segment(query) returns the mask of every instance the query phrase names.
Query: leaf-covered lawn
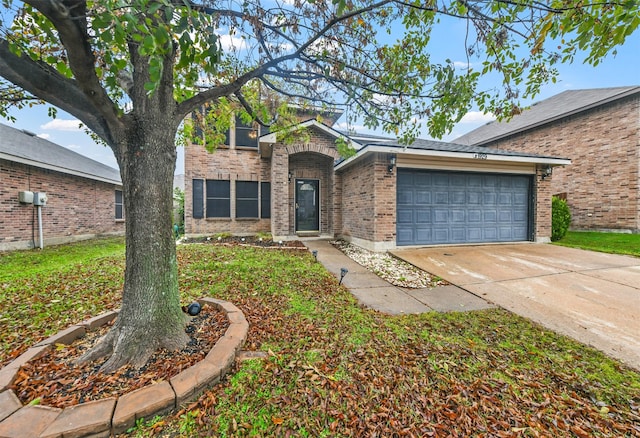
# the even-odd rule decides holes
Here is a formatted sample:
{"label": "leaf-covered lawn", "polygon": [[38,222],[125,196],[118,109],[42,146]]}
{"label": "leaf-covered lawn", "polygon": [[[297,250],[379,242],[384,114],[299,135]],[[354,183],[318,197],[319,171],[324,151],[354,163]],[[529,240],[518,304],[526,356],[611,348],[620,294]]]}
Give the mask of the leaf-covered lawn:
{"label": "leaf-covered lawn", "polygon": [[[179,246],[180,282],[185,301],[204,295],[230,300],[241,308],[251,324],[246,349],[267,352],[267,358],[246,360],[219,385],[206,392],[199,400],[168,417],[147,420],[131,432],[131,436],[442,436],[543,436],[547,437],[640,436],[640,375],[604,355],[503,310],[461,313],[390,316],[360,308],[353,297],[307,252],[208,245]],[[11,343],[3,339],[3,351],[21,348],[23,338],[38,339],[64,325],[57,319],[80,321],[90,308],[96,311],[117,306],[117,292],[121,287],[122,255],[92,259],[22,287],[13,286],[17,278],[2,286],[2,333],[9,331],[5,316],[14,303],[32,301],[48,311],[49,317],[9,326],[15,334]],[[65,287],[83,311],[76,311],[50,304]],[[12,289],[14,298],[8,300],[4,291]]]}

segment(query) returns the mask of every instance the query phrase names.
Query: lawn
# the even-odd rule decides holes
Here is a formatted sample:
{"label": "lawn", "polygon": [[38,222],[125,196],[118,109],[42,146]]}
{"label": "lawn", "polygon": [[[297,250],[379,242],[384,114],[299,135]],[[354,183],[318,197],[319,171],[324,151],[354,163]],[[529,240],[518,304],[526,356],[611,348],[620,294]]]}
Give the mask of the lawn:
{"label": "lawn", "polygon": [[559,245],[608,253],[632,255],[640,257],[640,234],[609,233],[593,232],[583,232],[571,231],[566,234],[564,238],[554,243]]}
{"label": "lawn", "polygon": [[[129,436],[179,436],[504,436],[603,437],[640,435],[640,375],[600,353],[503,310],[460,313],[390,316],[360,308],[353,297],[306,251],[221,246],[208,244],[179,246],[180,284],[184,302],[206,294],[231,301],[243,310],[251,326],[245,349],[267,352],[267,357],[240,362],[221,384],[207,391],[196,401],[169,416],[141,421]],[[19,254],[0,255],[3,272],[11,271],[0,280],[0,330],[11,335],[2,337],[2,363],[51,333],[101,311],[117,307],[122,281],[124,249],[121,241],[101,240],[87,246],[88,257],[58,261],[57,256],[83,250],[74,245]],[[29,254],[47,261],[34,272],[18,273],[23,265],[30,265]]]}

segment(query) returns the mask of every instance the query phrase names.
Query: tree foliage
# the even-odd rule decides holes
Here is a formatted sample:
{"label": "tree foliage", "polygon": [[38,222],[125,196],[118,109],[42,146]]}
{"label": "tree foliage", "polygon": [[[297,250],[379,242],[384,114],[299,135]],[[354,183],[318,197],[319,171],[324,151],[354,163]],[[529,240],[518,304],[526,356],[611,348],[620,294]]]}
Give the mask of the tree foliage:
{"label": "tree foliage", "polygon": [[[110,125],[137,111],[151,94],[167,88],[177,105],[175,117],[182,117],[206,102],[214,102],[213,106],[219,130],[229,126],[228,111],[220,112],[231,101],[252,118],[267,124],[277,122],[278,99],[302,104],[347,106],[351,117],[363,119],[366,126],[412,137],[419,133],[421,120],[426,120],[430,134],[441,136],[474,105],[505,118],[518,111],[519,99],[535,95],[543,84],[556,78],[555,64],[572,61],[580,51],[594,66],[639,27],[638,0],[590,3],[575,0],[500,2],[483,0],[401,1],[230,1],[222,7],[216,2],[195,3],[175,0],[43,1],[5,2],[0,32],[1,75],[23,91],[1,93],[3,107],[21,102],[13,92],[50,102],[76,116],[109,145],[115,143]],[[432,59],[431,47],[448,42],[430,40],[432,33],[442,26],[452,26],[463,22],[466,34],[456,52],[465,58],[466,68],[457,68],[453,59]],[[33,85],[34,73],[18,79],[15,74],[38,68],[57,88],[49,90]],[[482,91],[477,88],[480,76],[495,73],[496,86]],[[134,57],[146,59],[145,72],[134,71]],[[81,99],[62,96],[69,87],[79,92]]]}
{"label": "tree foliage", "polygon": [[552,231],[551,240],[556,241],[560,240],[566,235],[571,223],[571,213],[566,201],[556,196],[552,196]]}

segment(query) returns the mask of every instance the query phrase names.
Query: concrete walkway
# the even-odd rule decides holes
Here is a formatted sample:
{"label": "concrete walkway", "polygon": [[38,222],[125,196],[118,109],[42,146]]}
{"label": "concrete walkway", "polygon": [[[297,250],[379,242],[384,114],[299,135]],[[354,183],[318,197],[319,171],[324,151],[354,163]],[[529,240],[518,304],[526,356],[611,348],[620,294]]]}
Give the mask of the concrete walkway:
{"label": "concrete walkway", "polygon": [[595,252],[544,244],[497,245],[440,247],[394,250],[393,254],[418,267],[515,313],[533,320],[548,328],[571,337],[585,344],[590,345],[640,370],[640,258]]}
{"label": "concrete walkway", "polygon": [[407,289],[394,286],[354,261],[325,240],[310,240],[303,242],[310,251],[318,251],[317,258],[327,269],[339,279],[341,268],[345,268],[349,271],[343,279],[342,284],[349,289],[362,305],[389,314],[414,314],[432,311],[448,312],[477,310],[496,307],[486,301],[456,286],[441,286],[431,289],[426,288],[418,289]]}

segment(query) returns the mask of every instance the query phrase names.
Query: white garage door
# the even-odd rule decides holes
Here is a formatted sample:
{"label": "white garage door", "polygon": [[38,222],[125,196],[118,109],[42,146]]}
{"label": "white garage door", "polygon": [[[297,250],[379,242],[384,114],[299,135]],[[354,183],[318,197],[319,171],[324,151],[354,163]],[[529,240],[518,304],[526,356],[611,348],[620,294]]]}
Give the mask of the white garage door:
{"label": "white garage door", "polygon": [[532,177],[527,175],[516,175],[398,169],[397,194],[397,245],[418,245],[525,241],[531,239],[531,219],[530,210]]}

